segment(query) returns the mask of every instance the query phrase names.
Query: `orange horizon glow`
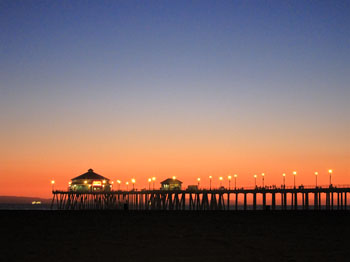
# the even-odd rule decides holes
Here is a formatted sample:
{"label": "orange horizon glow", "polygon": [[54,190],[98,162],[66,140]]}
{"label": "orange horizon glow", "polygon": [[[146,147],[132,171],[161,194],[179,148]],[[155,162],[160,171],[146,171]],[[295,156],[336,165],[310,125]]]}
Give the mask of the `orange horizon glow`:
{"label": "orange horizon glow", "polygon": [[261,185],[263,172],[265,185],[280,185],[284,182],[282,173],[286,173],[286,186],[293,186],[293,172],[296,171],[296,185],[315,185],[315,171],[318,171],[318,185],[329,185],[329,170],[332,170],[332,184],[350,184],[349,157],[345,149],[346,145],[333,148],[330,142],[324,143],[323,147],[303,146],[303,139],[286,150],[285,141],[273,139],[259,141],[254,147],[249,143],[244,145],[234,138],[224,140],[221,135],[216,133],[206,138],[190,136],[182,140],[172,137],[169,141],[155,135],[144,135],[143,139],[134,137],[134,141],[124,136],[124,141],[114,140],[108,136],[92,134],[89,138],[72,136],[78,140],[72,141],[66,137],[55,143],[44,138],[31,141],[20,140],[14,143],[10,139],[4,147],[9,149],[1,158],[0,173],[2,177],[0,195],[41,197],[50,198],[52,187],[50,181],[55,180],[54,189],[67,189],[68,182],[73,178],[85,173],[91,167],[95,172],[116,182],[121,189],[125,189],[127,180],[131,185],[131,179],[135,178],[135,189],[149,188],[148,178],[152,178],[152,187],[159,188],[161,181],[174,176],[183,182],[183,186],[198,184],[197,178],[201,178],[201,188],[209,188],[210,179],[213,188],[218,187],[220,183],[219,177],[223,177],[222,185],[228,187],[228,176],[235,173],[237,187],[254,187],[254,174],[258,174],[257,179],[257,186]]}
{"label": "orange horizon glow", "polygon": [[[65,174],[57,171],[47,176],[42,175],[42,173],[38,173],[26,176],[21,182],[17,179],[13,182],[15,186],[3,190],[1,195],[28,196],[50,198],[52,189],[59,190],[67,190],[69,181],[78,175],[86,172],[89,167],[84,170],[75,172],[69,171]],[[189,171],[183,174],[177,173],[176,179],[180,180],[184,183],[182,188],[187,188],[187,185],[195,185],[201,182],[201,188],[209,188],[210,180],[212,180],[212,188],[217,188],[222,181],[222,186],[227,187],[230,180],[227,175],[223,173],[216,175],[208,175],[214,172],[203,172],[203,176],[198,176],[197,172]],[[147,189],[151,180],[148,177],[154,174],[154,172],[135,175],[131,178],[123,170],[113,171],[106,169],[98,170],[94,169],[95,172],[106,177],[111,180],[121,184],[120,190],[126,190],[129,181],[134,184],[136,189]],[[318,168],[319,172],[310,171],[307,173],[301,170],[297,172],[296,183],[297,185],[311,186],[315,186],[315,175],[317,172],[318,182],[318,186],[329,186],[329,168]],[[256,175],[257,186],[262,186],[262,179],[265,179],[265,186],[269,186],[274,185],[279,186],[283,184],[283,177],[286,179],[286,186],[293,186],[293,173],[295,168],[288,172],[272,171],[264,173],[264,176],[260,175]],[[234,175],[237,182],[237,187],[253,187],[255,177],[253,176],[254,172],[249,172],[243,170]],[[344,173],[338,173],[338,169],[333,168],[332,177],[332,184],[337,185],[350,184],[346,174],[347,170],[344,170]],[[155,184],[155,188],[160,188],[160,182],[168,178],[175,177],[166,174],[153,176],[159,182]],[[35,179],[35,183],[31,183],[28,178]],[[284,172],[287,176],[283,176]],[[52,177],[55,179],[50,179]]]}

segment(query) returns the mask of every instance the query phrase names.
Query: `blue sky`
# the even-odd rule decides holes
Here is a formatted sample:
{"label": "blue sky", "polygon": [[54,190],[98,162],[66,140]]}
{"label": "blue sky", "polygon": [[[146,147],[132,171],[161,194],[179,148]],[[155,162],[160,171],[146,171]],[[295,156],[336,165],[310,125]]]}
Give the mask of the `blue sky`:
{"label": "blue sky", "polygon": [[329,110],[345,109],[348,92],[350,54],[349,49],[350,44],[349,3],[345,1],[295,2],[265,1],[139,1],[116,1],[112,2],[80,1],[58,3],[46,1],[1,1],[1,58],[2,97],[8,101],[16,98],[47,100],[49,104],[66,102],[71,106],[79,106],[78,97],[88,100],[97,98],[95,102],[104,104],[104,99],[116,101],[121,105],[126,101],[145,107],[163,102],[175,106],[180,99],[189,104],[202,101],[205,107],[217,99],[219,104],[228,104],[232,101],[239,101],[240,106],[259,107],[277,103],[275,107],[292,107],[297,104],[307,110],[314,106],[326,115]]}

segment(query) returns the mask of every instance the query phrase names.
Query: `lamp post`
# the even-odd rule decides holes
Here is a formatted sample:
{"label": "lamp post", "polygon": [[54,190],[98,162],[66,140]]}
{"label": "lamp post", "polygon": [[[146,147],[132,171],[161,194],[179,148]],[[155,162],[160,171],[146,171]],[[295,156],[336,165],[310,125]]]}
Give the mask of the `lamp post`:
{"label": "lamp post", "polygon": [[229,186],[229,191],[230,189],[230,184],[232,177],[231,175],[228,176]]}
{"label": "lamp post", "polygon": [[54,186],[55,182],[56,181],[52,180],[51,179],[52,191],[54,191]]}
{"label": "lamp post", "polygon": [[210,191],[211,189],[212,176],[209,176],[210,182]]}
{"label": "lamp post", "polygon": [[255,189],[257,187],[256,182],[257,176],[258,175],[254,174],[255,184]]}
{"label": "lamp post", "polygon": [[128,180],[126,183],[127,189],[128,192],[128,187],[129,183]]}
{"label": "lamp post", "polygon": [[219,177],[220,183],[220,189],[222,187],[222,183],[223,177]]}
{"label": "lamp post", "polygon": [[133,185],[133,192],[135,189],[135,184],[136,180],[134,179],[135,178],[131,179],[131,181]]}
{"label": "lamp post", "polygon": [[318,172],[313,173],[315,174],[315,181],[316,179],[315,184],[316,189],[317,187],[317,182]]}
{"label": "lamp post", "polygon": [[234,178],[235,182],[234,181],[235,185],[235,190],[236,188],[236,182],[238,175],[236,174],[234,174]]}
{"label": "lamp post", "polygon": [[197,177],[198,185],[198,189],[200,186],[200,180],[202,179],[198,178]]}
{"label": "lamp post", "polygon": [[117,180],[118,186],[118,190],[120,190],[120,186],[121,182],[120,180]]}
{"label": "lamp post", "polygon": [[282,174],[283,178],[283,186],[285,189],[285,180],[286,174],[284,173]]}
{"label": "lamp post", "polygon": [[265,174],[264,173],[260,174],[262,175],[262,186],[264,189],[264,180]]}
{"label": "lamp post", "polygon": [[295,171],[293,171],[294,181],[294,189],[296,186],[296,178],[297,172]]}
{"label": "lamp post", "polygon": [[152,177],[153,185],[153,191],[155,189],[155,185],[156,177]]}
{"label": "lamp post", "polygon": [[330,182],[329,183],[331,188],[332,184],[332,174],[334,172],[330,169],[328,170],[329,174],[329,180]]}
{"label": "lamp post", "polygon": [[150,191],[150,185],[152,181],[152,179],[150,178],[148,178],[149,189]]}

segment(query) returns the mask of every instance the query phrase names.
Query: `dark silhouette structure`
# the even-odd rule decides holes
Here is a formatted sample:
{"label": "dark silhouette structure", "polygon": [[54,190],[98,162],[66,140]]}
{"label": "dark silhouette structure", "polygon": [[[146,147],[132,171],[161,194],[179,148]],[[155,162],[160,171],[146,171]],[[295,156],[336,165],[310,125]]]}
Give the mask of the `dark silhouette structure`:
{"label": "dark silhouette structure", "polygon": [[[240,208],[244,210],[256,210],[260,209],[265,210],[274,210],[278,209],[287,210],[306,210],[313,209],[340,210],[347,209],[348,201],[347,199],[350,192],[350,187],[335,187],[331,186],[326,188],[319,187],[309,188],[302,187],[296,188],[272,188],[234,189],[230,190],[224,189],[204,190],[161,190],[125,191],[95,192],[53,191],[52,208],[73,210],[78,209],[123,209],[124,204],[127,203],[130,210],[237,210]],[[258,204],[258,196],[261,200]],[[248,195],[251,200],[248,202]]]}

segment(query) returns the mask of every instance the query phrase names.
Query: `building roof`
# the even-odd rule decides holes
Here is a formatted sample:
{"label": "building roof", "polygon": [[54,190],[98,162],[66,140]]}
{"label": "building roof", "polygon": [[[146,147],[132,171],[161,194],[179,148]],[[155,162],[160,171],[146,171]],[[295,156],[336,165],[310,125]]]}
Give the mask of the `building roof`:
{"label": "building roof", "polygon": [[176,183],[182,184],[182,181],[181,181],[177,179],[173,180],[175,179],[169,178],[161,182],[161,184],[170,184],[173,183],[171,184]]}
{"label": "building roof", "polygon": [[98,174],[94,172],[93,173],[93,169],[89,169],[88,172],[85,173],[79,176],[72,179],[72,180],[85,179],[92,179],[105,180],[109,180],[109,179]]}

